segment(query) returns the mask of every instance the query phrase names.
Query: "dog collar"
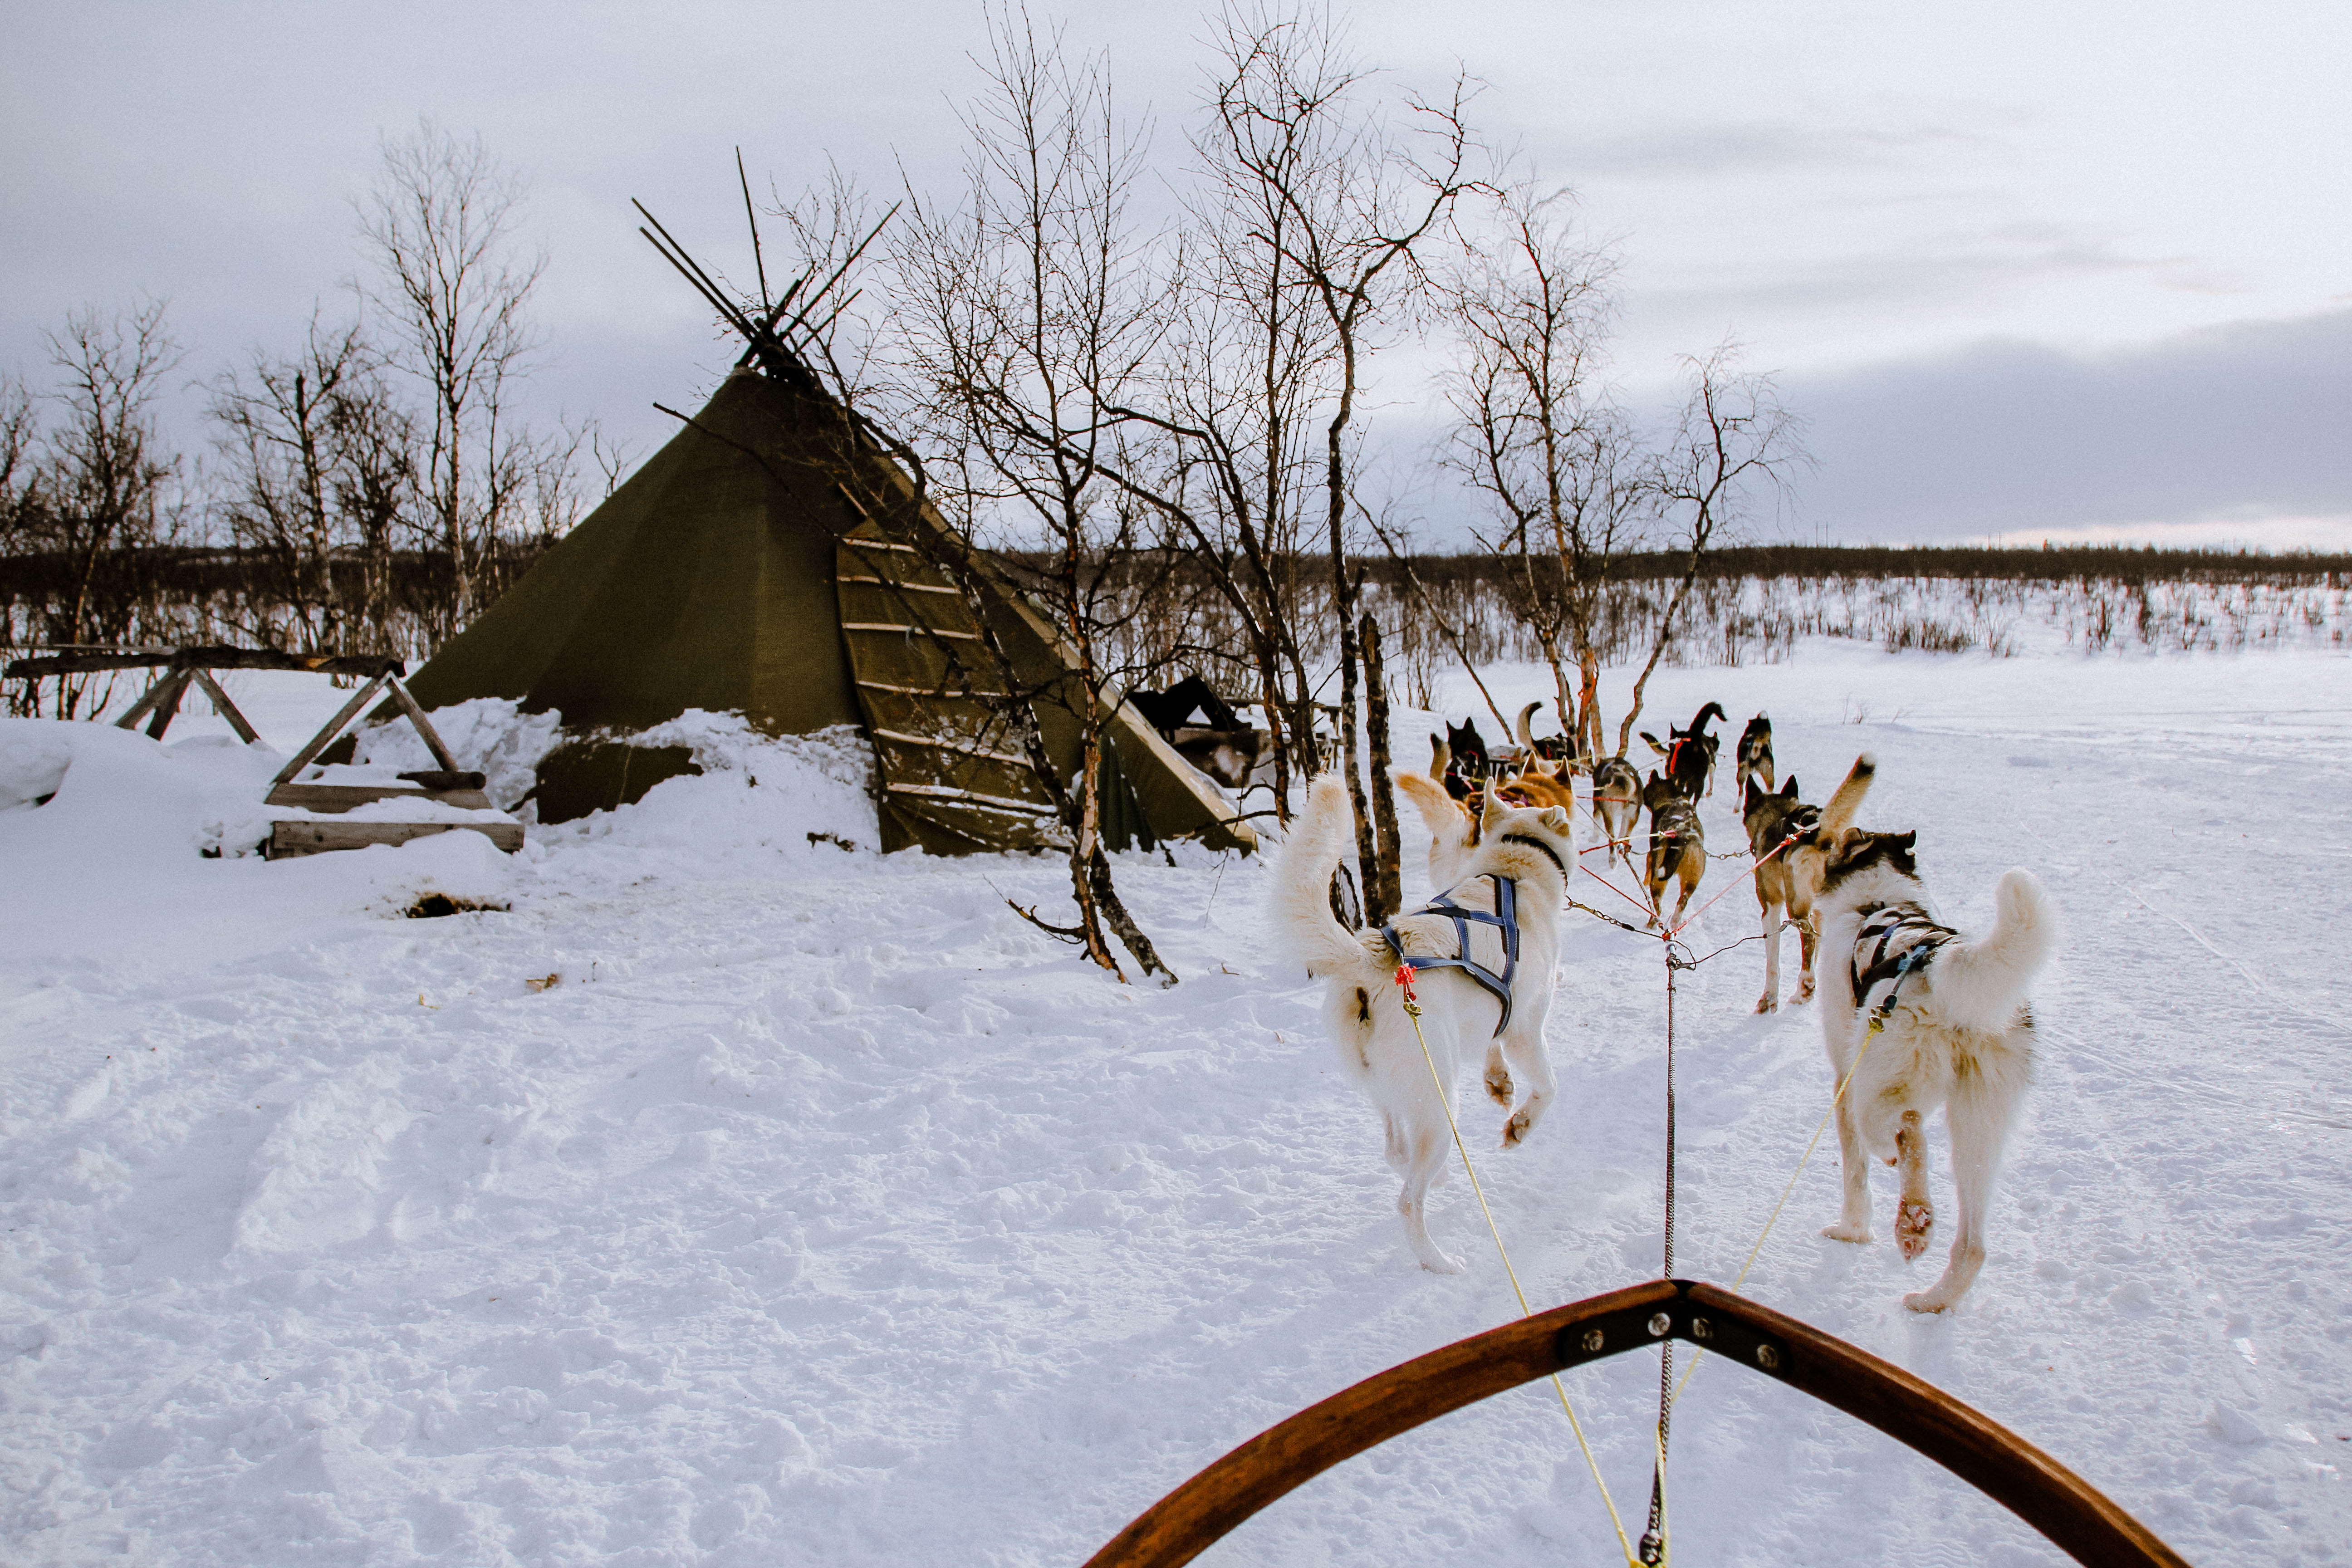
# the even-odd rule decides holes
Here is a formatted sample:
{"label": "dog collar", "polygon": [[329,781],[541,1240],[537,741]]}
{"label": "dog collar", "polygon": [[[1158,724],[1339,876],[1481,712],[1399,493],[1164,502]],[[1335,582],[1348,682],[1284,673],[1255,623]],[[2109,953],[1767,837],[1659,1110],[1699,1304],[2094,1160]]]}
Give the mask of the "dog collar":
{"label": "dog collar", "polygon": [[1525,844],[1536,848],[1550,860],[1565,878],[1567,874],[1567,868],[1559,855],[1548,844],[1529,835],[1512,833],[1502,836],[1502,842]]}

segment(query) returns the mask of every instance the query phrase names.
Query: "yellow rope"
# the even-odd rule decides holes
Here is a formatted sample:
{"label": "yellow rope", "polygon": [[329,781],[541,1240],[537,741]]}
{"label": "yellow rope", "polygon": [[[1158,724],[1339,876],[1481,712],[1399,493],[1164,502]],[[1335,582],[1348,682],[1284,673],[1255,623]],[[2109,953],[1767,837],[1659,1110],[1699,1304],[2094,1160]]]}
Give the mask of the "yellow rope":
{"label": "yellow rope", "polygon": [[[1754,1265],[1831,1121],[1834,1116],[1862,1060],[1880,1030],[1874,1023],[1833,1094],[1832,1103],[1815,1131],[1730,1288],[1738,1293]],[[1677,1405],[1681,1396],[1706,1353],[1703,1350],[1696,1352],[1688,1367],[1677,1383],[1668,1408]]]}
{"label": "yellow rope", "polygon": [[[1414,1028],[1415,1034],[1457,1150],[1524,1318],[1533,1315],[1483,1192],[1483,1188],[1456,1123],[1445,1088],[1420,1026],[1421,1010],[1412,986],[1411,965],[1402,963],[1395,977],[1402,994],[1404,1009]],[[1558,1373],[1549,1374],[1611,1520],[1628,1568],[1641,1568],[1587,1439]]]}

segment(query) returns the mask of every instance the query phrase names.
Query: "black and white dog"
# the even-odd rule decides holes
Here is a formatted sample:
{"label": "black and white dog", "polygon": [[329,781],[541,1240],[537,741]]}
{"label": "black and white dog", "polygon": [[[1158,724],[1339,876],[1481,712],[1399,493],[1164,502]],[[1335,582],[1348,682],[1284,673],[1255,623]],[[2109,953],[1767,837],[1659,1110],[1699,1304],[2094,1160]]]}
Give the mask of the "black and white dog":
{"label": "black and white dog", "polygon": [[1744,728],[1738,741],[1736,754],[1735,791],[1744,795],[1750,779],[1760,779],[1765,792],[1769,793],[1776,788],[1775,764],[1772,745],[1772,726],[1768,715],[1759,711]]}
{"label": "black and white dog", "polygon": [[1945,1311],[1968,1291],[1985,1261],[1984,1227],[1995,1176],[2032,1075],[2036,1032],[2026,993],[2062,940],[2056,914],[2038,879],[2022,868],[2007,871],[1997,886],[1994,927],[1982,936],[1966,936],[1937,918],[1916,866],[1915,833],[1869,833],[1850,826],[1876,765],[1861,756],[1810,836],[1789,851],[1819,922],[1826,962],[1821,984],[1822,1027],[1834,1078],[1843,1183],[1842,1217],[1822,1234],[1848,1243],[1871,1241],[1869,1160],[1875,1156],[1901,1171],[1895,1237],[1906,1263],[1927,1251],[1935,1222],[1927,1183],[1923,1118],[1940,1105],[1946,1115],[1958,1207],[1958,1226],[1945,1273],[1933,1288],[1904,1298],[1912,1311]]}
{"label": "black and white dog", "polygon": [[1669,743],[1662,743],[1647,731],[1640,731],[1641,737],[1664,758],[1664,775],[1689,799],[1695,801],[1710,791],[1720,740],[1706,731],[1711,721],[1727,717],[1719,703],[1709,701],[1699,710],[1686,729],[1669,728]]}

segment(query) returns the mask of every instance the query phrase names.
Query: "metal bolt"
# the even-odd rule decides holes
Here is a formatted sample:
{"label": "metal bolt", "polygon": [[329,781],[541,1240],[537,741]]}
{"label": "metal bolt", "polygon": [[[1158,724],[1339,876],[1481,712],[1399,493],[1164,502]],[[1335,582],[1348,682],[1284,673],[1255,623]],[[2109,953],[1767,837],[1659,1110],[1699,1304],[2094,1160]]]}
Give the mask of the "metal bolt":
{"label": "metal bolt", "polygon": [[1581,1342],[1583,1349],[1590,1353],[1597,1353],[1601,1350],[1605,1342],[1603,1331],[1598,1328],[1589,1329],[1583,1335]]}
{"label": "metal bolt", "polygon": [[1770,1344],[1759,1344],[1757,1349],[1756,1355],[1759,1366],[1766,1371],[1778,1371],[1780,1362],[1780,1352]]}
{"label": "metal bolt", "polygon": [[1649,1320],[1646,1326],[1650,1334],[1654,1337],[1662,1337],[1667,1333],[1672,1325],[1669,1315],[1662,1311],[1653,1315]]}
{"label": "metal bolt", "polygon": [[1703,1317],[1697,1317],[1693,1320],[1691,1330],[1694,1338],[1700,1341],[1709,1340],[1712,1336],[1712,1330],[1708,1320]]}

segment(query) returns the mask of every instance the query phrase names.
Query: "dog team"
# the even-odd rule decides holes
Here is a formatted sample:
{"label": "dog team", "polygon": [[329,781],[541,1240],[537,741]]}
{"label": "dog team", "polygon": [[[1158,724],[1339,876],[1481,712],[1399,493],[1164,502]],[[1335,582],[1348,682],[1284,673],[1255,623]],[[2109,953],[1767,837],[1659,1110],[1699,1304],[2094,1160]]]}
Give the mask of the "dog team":
{"label": "dog team", "polygon": [[[1395,770],[1394,782],[1429,826],[1430,904],[1375,930],[1349,931],[1335,915],[1328,889],[1355,836],[1346,788],[1336,774],[1316,779],[1276,873],[1272,914],[1287,952],[1325,984],[1324,1015],[1343,1070],[1360,1085],[1381,1118],[1407,1240],[1424,1268],[1459,1271],[1426,1227],[1425,1195],[1449,1163],[1449,1105],[1460,1070],[1483,1039],[1483,1084],[1507,1113],[1501,1143],[1514,1149],[1531,1135],[1559,1090],[1543,1035],[1559,971],[1560,930],[1579,864],[1577,811],[1598,831],[1586,849],[1639,872],[1655,930],[1676,931],[1709,864],[1698,803],[1712,792],[1723,709],[1712,701],[1663,742],[1643,732],[1661,764],[1645,777],[1623,757],[1587,758],[1566,738],[1532,736],[1533,702],[1519,713],[1515,758],[1491,754],[1472,723],[1433,737],[1429,771]],[[1934,1286],[1904,1298],[1913,1311],[1942,1312],[1966,1294],[1985,1261],[1984,1226],[1994,1179],[2031,1078],[2036,1039],[2028,991],[2059,943],[2058,920],[2038,879],[2019,868],[2000,879],[1991,930],[1966,936],[1937,918],[1916,860],[1916,833],[1866,832],[1853,823],[1876,771],[1865,753],[1824,805],[1803,804],[1795,777],[1777,781],[1769,718],[1759,712],[1738,738],[1734,773],[1767,952],[1759,1014],[1780,1005],[1781,929],[1793,924],[1801,945],[1796,1002],[1817,999],[1832,1076],[1843,1175],[1843,1207],[1827,1237],[1871,1243],[1870,1160],[1898,1168],[1893,1237],[1906,1264],[1927,1251],[1937,1222],[1927,1183],[1923,1119],[1940,1107],[1946,1116],[1958,1212],[1947,1268]],[[1648,839],[1637,862],[1633,832],[1646,811]],[[1420,1016],[1409,1016],[1402,978],[1412,981]]]}

